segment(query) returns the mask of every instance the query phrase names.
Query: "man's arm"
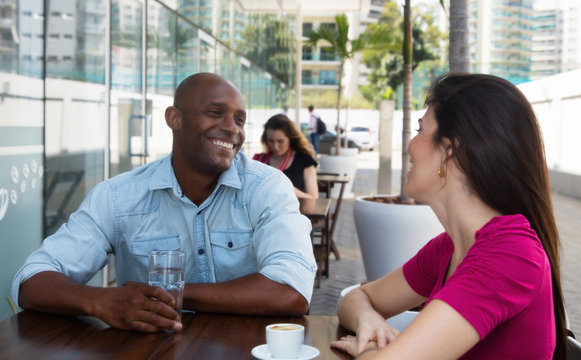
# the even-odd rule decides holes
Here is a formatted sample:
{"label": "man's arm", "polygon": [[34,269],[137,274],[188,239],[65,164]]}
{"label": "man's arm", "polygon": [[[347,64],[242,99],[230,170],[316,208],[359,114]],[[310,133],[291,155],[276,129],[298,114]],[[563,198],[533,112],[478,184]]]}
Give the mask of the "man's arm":
{"label": "man's arm", "polygon": [[148,332],[155,332],[165,329],[180,331],[182,327],[178,315],[173,309],[174,301],[173,297],[159,288],[150,286],[146,284],[134,283],[119,287],[102,288],[88,286],[76,283],[66,275],[53,271],[44,271],[33,276],[21,284],[19,293],[18,304],[24,309],[70,315],[93,315],[115,328]]}
{"label": "man's arm", "polygon": [[240,278],[225,282],[217,283],[186,284],[184,292],[184,308],[198,311],[242,314],[300,316],[304,315],[308,309],[308,302],[300,293],[288,285],[279,283],[269,279],[261,274],[255,273]]}

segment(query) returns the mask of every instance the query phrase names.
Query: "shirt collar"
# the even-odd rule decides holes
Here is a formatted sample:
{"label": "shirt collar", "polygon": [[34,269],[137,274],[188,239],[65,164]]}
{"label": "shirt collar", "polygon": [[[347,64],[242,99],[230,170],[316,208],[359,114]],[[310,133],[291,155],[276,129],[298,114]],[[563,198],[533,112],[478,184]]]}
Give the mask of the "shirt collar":
{"label": "shirt collar", "polygon": [[[171,162],[171,153],[170,155],[160,160],[160,164],[153,172],[149,186],[150,190],[155,190],[172,188],[177,195],[183,194],[174,172]],[[233,160],[232,164],[229,169],[222,173],[219,179],[218,183],[214,192],[222,185],[237,189],[241,189],[241,182],[238,168],[239,170],[241,159],[241,155],[239,152]]]}

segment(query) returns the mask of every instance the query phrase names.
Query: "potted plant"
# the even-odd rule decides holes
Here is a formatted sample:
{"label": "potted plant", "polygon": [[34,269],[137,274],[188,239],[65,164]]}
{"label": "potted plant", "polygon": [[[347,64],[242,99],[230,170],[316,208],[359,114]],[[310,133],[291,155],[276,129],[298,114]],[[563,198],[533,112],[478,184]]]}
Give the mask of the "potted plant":
{"label": "potted plant", "polygon": [[403,191],[405,185],[409,163],[409,156],[407,152],[407,147],[410,137],[411,91],[412,69],[412,32],[410,0],[406,0],[404,6],[403,76],[404,94],[403,103],[402,158],[401,187],[399,195],[381,195],[357,197],[354,207],[354,218],[368,282],[372,281],[400,267],[420,249],[429,240],[443,231],[443,227],[429,206],[417,203],[412,199],[408,198]]}

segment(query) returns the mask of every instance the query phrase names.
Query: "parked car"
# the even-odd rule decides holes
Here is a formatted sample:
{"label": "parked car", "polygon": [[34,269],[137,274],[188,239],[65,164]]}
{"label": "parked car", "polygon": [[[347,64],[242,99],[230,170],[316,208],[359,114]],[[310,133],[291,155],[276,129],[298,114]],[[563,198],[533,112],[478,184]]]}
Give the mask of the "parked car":
{"label": "parked car", "polygon": [[360,148],[362,150],[367,150],[371,151],[375,148],[376,144],[376,139],[375,135],[369,127],[355,126],[357,127],[352,127],[348,130],[347,134],[348,138],[353,140]]}
{"label": "parked car", "polygon": [[[331,130],[327,130],[325,134],[320,139],[318,152],[321,154],[331,154],[331,148],[335,147],[336,137],[336,132]],[[356,148],[360,151],[360,146],[356,142],[351,139],[348,139],[348,148]],[[341,147],[343,147],[345,135],[341,135]]]}

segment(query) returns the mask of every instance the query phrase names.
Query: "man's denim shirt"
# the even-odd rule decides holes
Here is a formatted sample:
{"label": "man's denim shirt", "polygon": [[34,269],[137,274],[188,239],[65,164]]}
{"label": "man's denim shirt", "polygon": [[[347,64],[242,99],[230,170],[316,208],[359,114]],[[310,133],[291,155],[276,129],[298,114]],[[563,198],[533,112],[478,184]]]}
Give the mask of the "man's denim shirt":
{"label": "man's denim shirt", "polygon": [[185,283],[210,282],[223,282],[258,272],[277,282],[290,285],[310,302],[316,269],[310,237],[311,226],[309,220],[299,212],[299,205],[291,183],[283,173],[271,167],[249,159],[242,152],[235,157],[231,168],[223,173],[213,193],[198,207],[183,195],[174,173],[169,156],[98,184],[88,195],[79,208],[55,234],[44,240],[41,247],[30,255],[13,280],[12,297],[17,302],[20,283],[42,271],[55,271],[63,273],[79,283],[87,283],[108,261],[108,254],[115,253],[116,282],[120,285],[127,281],[148,282],[148,252],[155,249],[164,250],[181,249],[187,252]]}

